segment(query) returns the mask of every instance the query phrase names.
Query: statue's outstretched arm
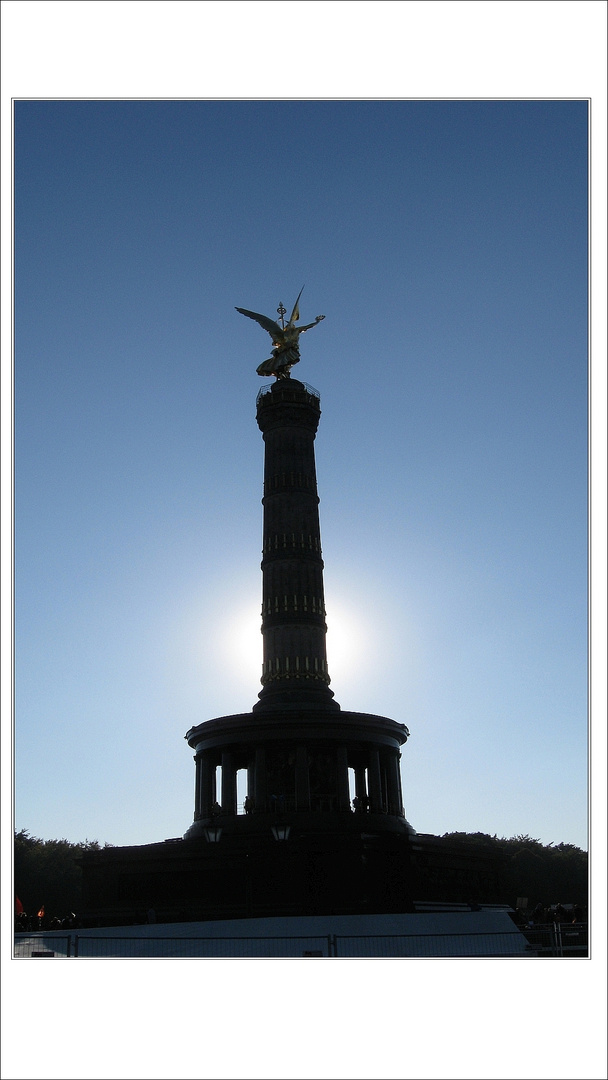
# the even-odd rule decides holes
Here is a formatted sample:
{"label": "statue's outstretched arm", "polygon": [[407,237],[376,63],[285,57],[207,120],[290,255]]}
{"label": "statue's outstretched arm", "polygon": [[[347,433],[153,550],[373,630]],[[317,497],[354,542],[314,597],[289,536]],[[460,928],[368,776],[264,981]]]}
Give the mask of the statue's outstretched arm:
{"label": "statue's outstretched arm", "polygon": [[317,316],[314,322],[305,326],[295,328],[301,333],[302,333],[311,328],[312,328],[325,318],[324,314],[319,316]]}

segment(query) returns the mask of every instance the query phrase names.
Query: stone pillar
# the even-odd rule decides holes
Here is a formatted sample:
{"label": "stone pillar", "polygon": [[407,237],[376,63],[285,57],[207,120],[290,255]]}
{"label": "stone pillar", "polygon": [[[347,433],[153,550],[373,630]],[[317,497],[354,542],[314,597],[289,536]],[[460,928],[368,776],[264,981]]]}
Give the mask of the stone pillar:
{"label": "stone pillar", "polygon": [[348,775],[348,759],[347,748],[344,746],[339,746],[337,750],[337,781],[338,809],[341,811],[350,811],[350,795]]}
{"label": "stone pillar", "polygon": [[204,752],[200,758],[200,813],[201,817],[206,818],[210,816],[211,812],[211,808],[215,800],[215,768],[208,754]]}
{"label": "stone pillar", "polygon": [[201,766],[202,764],[200,755],[198,753],[194,755],[195,765],[195,797],[194,820],[198,820],[201,816]]}
{"label": "stone pillar", "polygon": [[255,767],[255,791],[254,795],[255,803],[255,810],[261,812],[267,810],[267,789],[266,766],[266,752],[264,748],[256,748]]}
{"label": "stone pillar", "polygon": [[394,752],[390,751],[384,751],[382,759],[386,787],[387,809],[389,814],[394,815],[398,814],[398,795],[396,783],[396,775],[394,765]]}
{"label": "stone pillar", "polygon": [[371,812],[381,812],[382,808],[382,791],[380,770],[379,753],[378,749],[371,749],[369,757],[369,767],[368,771],[370,808]]}
{"label": "stone pillar", "polygon": [[232,752],[224,751],[222,754],[222,801],[221,799],[222,811],[225,814],[236,814],[236,775],[233,756]]}
{"label": "stone pillar", "polygon": [[389,754],[387,765],[387,781],[389,796],[389,812],[399,816],[403,815],[401,780],[399,764],[399,760],[400,756],[397,750]]}
{"label": "stone pillar", "polygon": [[359,800],[363,800],[367,798],[366,773],[365,767],[360,765],[356,765],[354,770],[355,772],[355,795]]}
{"label": "stone pillar", "polygon": [[296,754],[295,781],[296,807],[298,811],[310,809],[310,789],[308,759],[308,751],[307,747],[302,745],[297,747]]}
{"label": "stone pillar", "polygon": [[404,816],[405,812],[403,795],[401,773],[400,767],[401,753],[397,752],[395,756],[395,766],[397,778],[399,815]]}

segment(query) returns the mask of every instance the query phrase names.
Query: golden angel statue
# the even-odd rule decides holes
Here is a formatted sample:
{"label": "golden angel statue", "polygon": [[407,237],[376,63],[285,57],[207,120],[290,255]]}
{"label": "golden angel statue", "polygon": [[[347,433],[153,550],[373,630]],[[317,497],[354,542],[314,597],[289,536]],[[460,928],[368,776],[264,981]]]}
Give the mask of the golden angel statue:
{"label": "golden angel statue", "polygon": [[290,368],[300,360],[299,345],[299,336],[322,321],[326,316],[318,315],[313,323],[298,327],[295,324],[299,318],[299,302],[303,289],[298,296],[288,323],[284,323],[285,308],[281,302],[277,310],[281,320],[280,324],[272,319],[257,313],[237,307],[237,311],[254,320],[270,334],[273,343],[272,356],[257,367],[257,373],[261,376],[275,375],[277,379],[290,378]]}

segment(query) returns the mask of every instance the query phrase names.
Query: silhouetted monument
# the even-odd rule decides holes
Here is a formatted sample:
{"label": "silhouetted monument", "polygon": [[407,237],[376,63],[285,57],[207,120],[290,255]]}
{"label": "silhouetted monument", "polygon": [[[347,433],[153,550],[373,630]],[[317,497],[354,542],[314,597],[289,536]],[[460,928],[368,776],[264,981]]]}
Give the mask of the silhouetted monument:
{"label": "silhouetted monument", "polygon": [[263,639],[262,689],[251,712],[210,719],[189,730],[185,736],[196,757],[194,820],[182,839],[137,847],[107,849],[83,859],[86,904],[90,914],[117,921],[154,907],[159,919],[199,919],[298,914],[413,911],[415,900],[497,900],[492,872],[481,856],[433,838],[418,836],[404,817],[399,756],[409,734],[406,725],[380,715],[343,711],[331,691],[326,650],[326,619],[314,443],[321,412],[318,391],[290,377],[290,369],[299,359],[298,336],[324,318],[298,329],[299,296],[287,326],[284,306],[278,308],[281,324],[243,308],[236,310],[256,320],[273,337],[273,356],[258,367],[258,374],[274,373],[277,381],[262,387],[257,397],[257,420],[265,445],[264,494],[262,635]]}

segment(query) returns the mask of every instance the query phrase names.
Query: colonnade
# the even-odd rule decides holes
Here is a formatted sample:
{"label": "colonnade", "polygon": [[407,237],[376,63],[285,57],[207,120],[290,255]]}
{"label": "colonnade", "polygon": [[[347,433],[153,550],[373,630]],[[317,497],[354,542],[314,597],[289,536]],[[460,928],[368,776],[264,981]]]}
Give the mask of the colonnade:
{"label": "colonnade", "polygon": [[[274,748],[265,746],[222,750],[200,750],[196,755],[195,820],[209,818],[220,802],[216,784],[217,767],[221,765],[221,815],[235,815],[237,811],[237,771],[247,769],[247,797],[253,812],[260,813],[282,808],[291,812],[318,810],[347,812],[351,810],[351,790],[349,782],[349,768],[354,774],[355,807],[372,812],[403,816],[399,750],[391,747],[348,747],[344,745],[294,744],[286,751],[284,745],[275,749],[290,756],[287,779],[281,785],[281,790],[270,790],[278,785],[268,777]],[[333,778],[330,791],[319,791],[319,784],[314,772],[314,754],[321,751],[329,762],[329,773]]]}

